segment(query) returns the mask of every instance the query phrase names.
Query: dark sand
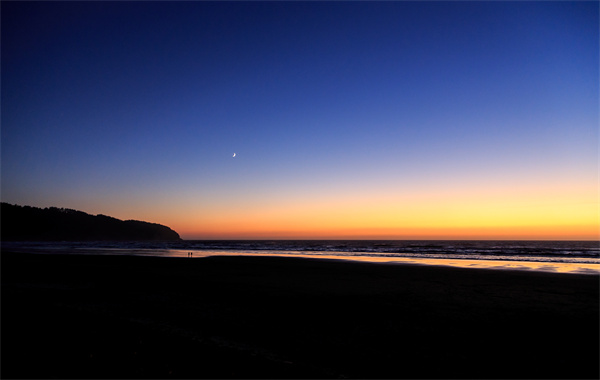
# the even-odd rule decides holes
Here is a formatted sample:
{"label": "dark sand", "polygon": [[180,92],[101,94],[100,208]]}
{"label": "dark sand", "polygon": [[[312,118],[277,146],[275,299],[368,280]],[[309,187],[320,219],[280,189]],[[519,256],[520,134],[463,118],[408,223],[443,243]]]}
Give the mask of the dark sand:
{"label": "dark sand", "polygon": [[385,378],[599,378],[599,276],[406,265],[392,265],[277,257],[214,257],[198,259],[144,257],[52,255],[2,252],[1,378]]}

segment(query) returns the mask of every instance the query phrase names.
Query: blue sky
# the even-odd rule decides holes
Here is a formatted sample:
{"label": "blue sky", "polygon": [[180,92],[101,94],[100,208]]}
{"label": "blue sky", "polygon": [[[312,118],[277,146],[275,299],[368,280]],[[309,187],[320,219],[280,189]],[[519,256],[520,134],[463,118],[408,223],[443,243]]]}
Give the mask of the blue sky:
{"label": "blue sky", "polygon": [[[341,195],[351,204],[374,198],[392,199],[399,194],[413,194],[464,187],[463,197],[476,187],[480,193],[497,191],[498,186],[564,193],[591,203],[598,188],[598,2],[185,2],[2,2],[2,201],[43,207],[56,206],[168,224],[189,238],[202,237],[211,216],[235,215],[251,224],[262,205],[292,215],[295,211],[284,204],[324,203]],[[597,219],[597,199],[587,220]],[[301,236],[301,228],[291,224],[286,229]],[[222,230],[242,228],[224,223]],[[565,182],[578,190],[563,190]]]}

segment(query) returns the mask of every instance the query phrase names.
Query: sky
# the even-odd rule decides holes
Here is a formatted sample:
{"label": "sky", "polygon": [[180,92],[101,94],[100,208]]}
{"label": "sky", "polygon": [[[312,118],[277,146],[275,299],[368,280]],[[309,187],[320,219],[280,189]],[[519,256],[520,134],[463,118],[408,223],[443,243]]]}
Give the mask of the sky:
{"label": "sky", "polygon": [[145,2],[1,2],[1,201],[39,207],[60,207],[168,225],[186,239],[599,239],[600,233],[598,156],[599,130],[599,2]]}

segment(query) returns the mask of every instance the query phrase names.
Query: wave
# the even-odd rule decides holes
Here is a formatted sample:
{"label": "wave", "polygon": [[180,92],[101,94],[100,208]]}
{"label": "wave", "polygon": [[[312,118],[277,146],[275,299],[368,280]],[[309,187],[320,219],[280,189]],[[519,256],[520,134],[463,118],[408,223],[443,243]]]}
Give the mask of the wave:
{"label": "wave", "polygon": [[2,242],[3,249],[26,249],[50,252],[121,254],[152,255],[161,256],[169,255],[169,252],[194,251],[201,254],[206,252],[248,254],[271,254],[321,256],[392,258],[411,258],[493,260],[556,262],[600,263],[600,244],[596,241],[469,241],[381,240],[207,240],[185,240],[154,242],[143,241],[115,242]]}

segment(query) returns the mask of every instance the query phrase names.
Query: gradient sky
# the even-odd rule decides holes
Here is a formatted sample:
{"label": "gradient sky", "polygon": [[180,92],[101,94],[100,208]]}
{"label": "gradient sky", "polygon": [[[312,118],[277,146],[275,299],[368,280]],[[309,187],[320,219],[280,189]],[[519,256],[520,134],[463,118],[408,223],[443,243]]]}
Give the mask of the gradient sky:
{"label": "gradient sky", "polygon": [[2,26],[1,198],[4,202],[41,207],[55,206],[169,225],[185,239],[221,238],[598,239],[600,225],[598,168],[599,82],[599,2],[231,2],[1,2]]}

